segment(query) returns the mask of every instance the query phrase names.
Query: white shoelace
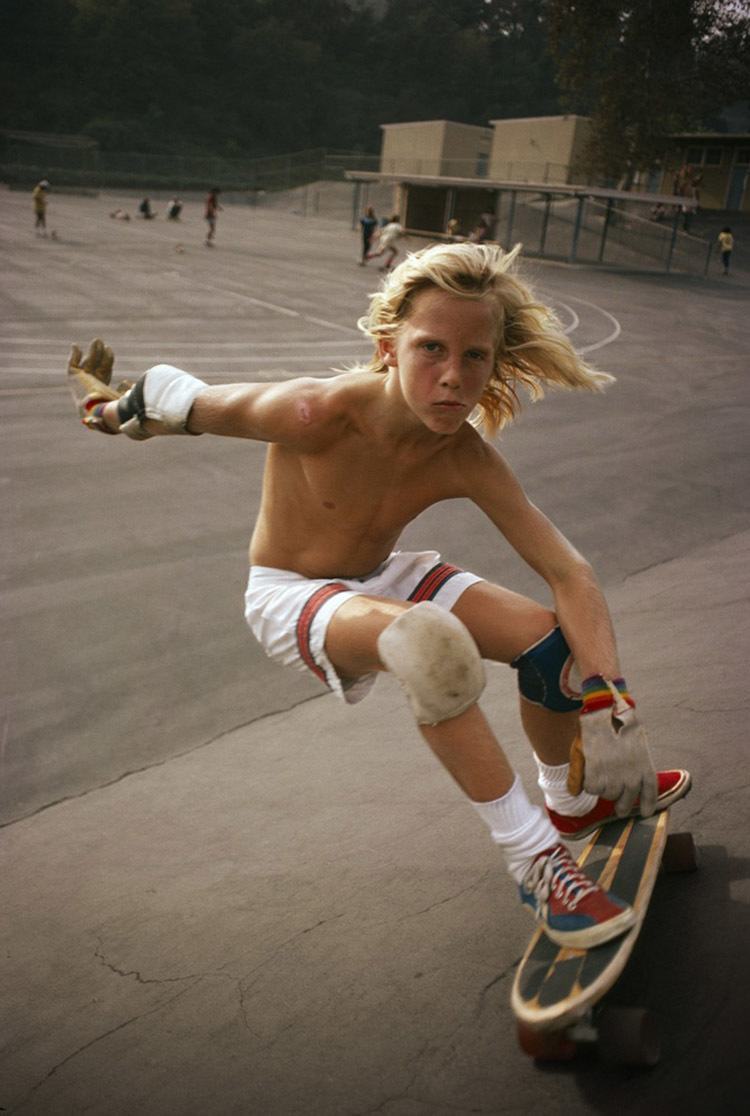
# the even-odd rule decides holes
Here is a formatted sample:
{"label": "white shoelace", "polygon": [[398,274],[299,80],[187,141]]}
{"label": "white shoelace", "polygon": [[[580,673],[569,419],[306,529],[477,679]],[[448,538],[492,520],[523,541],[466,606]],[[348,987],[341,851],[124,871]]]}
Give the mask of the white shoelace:
{"label": "white shoelace", "polygon": [[534,894],[535,898],[541,903],[546,903],[552,893],[563,902],[568,910],[574,911],[581,900],[587,895],[596,890],[596,885],[584,874],[579,870],[569,855],[562,850],[555,850],[554,852],[537,860],[532,867],[525,880],[523,886]]}

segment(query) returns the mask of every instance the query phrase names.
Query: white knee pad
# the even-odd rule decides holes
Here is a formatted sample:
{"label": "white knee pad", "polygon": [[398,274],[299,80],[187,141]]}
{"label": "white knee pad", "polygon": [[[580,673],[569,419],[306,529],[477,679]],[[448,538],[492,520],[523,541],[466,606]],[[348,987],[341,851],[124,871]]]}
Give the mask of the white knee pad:
{"label": "white knee pad", "polygon": [[382,662],[396,677],[406,693],[419,724],[435,724],[457,716],[477,701],[485,686],[484,667],[475,642],[465,625],[449,612],[430,602],[422,602],[406,610],[383,631],[378,639],[378,652]]}

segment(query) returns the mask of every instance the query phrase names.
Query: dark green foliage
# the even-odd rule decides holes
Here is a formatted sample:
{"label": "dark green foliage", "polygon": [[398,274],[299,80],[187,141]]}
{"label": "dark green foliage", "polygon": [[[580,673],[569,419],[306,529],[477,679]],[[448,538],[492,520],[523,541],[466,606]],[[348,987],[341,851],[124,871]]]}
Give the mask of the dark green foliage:
{"label": "dark green foliage", "polygon": [[515,3],[478,0],[394,0],[388,5],[340,0],[39,0],[5,0],[0,7],[0,100],[5,128],[89,134],[107,151],[210,151],[230,156],[258,156],[314,147],[368,151],[380,150],[380,124],[405,120],[446,118],[485,126],[490,116],[552,113],[558,109],[552,58],[544,51],[543,0]]}
{"label": "dark green foliage", "polygon": [[701,130],[723,106],[746,97],[750,88],[750,4],[740,0],[633,0],[629,4],[613,0],[548,0],[549,37],[558,65],[558,76],[566,108],[592,117],[593,134],[588,153],[590,170],[624,180],[626,186],[636,171],[650,169],[663,152],[663,136],[683,130]]}
{"label": "dark green foliage", "polygon": [[91,135],[103,150],[190,153],[210,152],[228,157],[251,157],[319,147],[342,150],[378,151],[381,123],[442,118],[482,125],[498,118],[575,111],[594,115],[595,131],[590,160],[598,171],[620,176],[654,161],[663,133],[709,120],[724,104],[745,98],[750,87],[749,3],[743,0],[540,0],[230,0],[4,0],[0,5],[0,101],[5,128]]}

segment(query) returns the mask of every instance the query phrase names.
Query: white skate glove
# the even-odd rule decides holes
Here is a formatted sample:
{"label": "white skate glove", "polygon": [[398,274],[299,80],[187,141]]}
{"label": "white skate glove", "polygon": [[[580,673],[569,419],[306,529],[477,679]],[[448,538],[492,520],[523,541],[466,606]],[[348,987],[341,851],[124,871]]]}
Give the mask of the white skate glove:
{"label": "white skate glove", "polygon": [[594,675],[582,683],[583,706],[580,722],[580,732],[572,747],[568,785],[569,792],[576,795],[583,790],[614,802],[617,816],[627,816],[638,799],[638,812],[643,816],[649,816],[654,812],[657,793],[657,779],[651,758],[645,731],[638,721],[633,702],[622,679],[610,681]]}
{"label": "white skate glove", "polygon": [[146,420],[158,421],[162,427],[160,433],[173,434],[188,434],[187,425],[189,414],[197,395],[207,386],[204,382],[173,366],[162,364],[149,369],[119,400],[117,408],[120,422],[120,432],[136,440],[143,440],[153,436],[145,427]]}
{"label": "white skate glove", "polygon": [[[137,382],[123,381],[114,389],[110,383],[114,361],[113,351],[98,338],[91,342],[87,356],[83,358],[79,346],[73,346],[68,364],[68,382],[73,392],[81,421],[89,429],[109,434],[123,433],[136,440],[144,440],[153,436],[144,426],[146,420],[158,421],[162,427],[159,433],[186,434],[188,417],[196,396],[207,384],[189,374],[169,365],[158,365],[150,369]],[[112,429],[104,421],[103,413],[107,404],[117,400],[118,429]]]}

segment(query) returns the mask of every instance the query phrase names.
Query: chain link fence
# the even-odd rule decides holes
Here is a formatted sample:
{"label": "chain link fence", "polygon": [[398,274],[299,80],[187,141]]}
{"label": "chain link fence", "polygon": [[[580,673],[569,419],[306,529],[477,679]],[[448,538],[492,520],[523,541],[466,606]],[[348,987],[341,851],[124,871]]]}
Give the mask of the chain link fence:
{"label": "chain link fence", "polygon": [[501,242],[509,245],[521,241],[526,254],[565,260],[704,275],[707,270],[711,245],[704,238],[691,235],[680,227],[684,215],[677,211],[666,214],[661,221],[652,220],[644,204],[598,200],[594,197],[571,197],[537,192],[507,191],[501,193],[496,213],[495,234]]}
{"label": "chain link fence", "polygon": [[0,179],[12,186],[30,186],[44,176],[54,182],[56,187],[74,187],[101,190],[127,189],[187,193],[218,187],[223,191],[245,192],[290,190],[313,181],[343,181],[346,170],[377,170],[379,156],[358,153],[315,149],[279,156],[240,160],[211,156],[168,155],[101,151],[95,147],[59,146],[5,143],[0,151]]}

